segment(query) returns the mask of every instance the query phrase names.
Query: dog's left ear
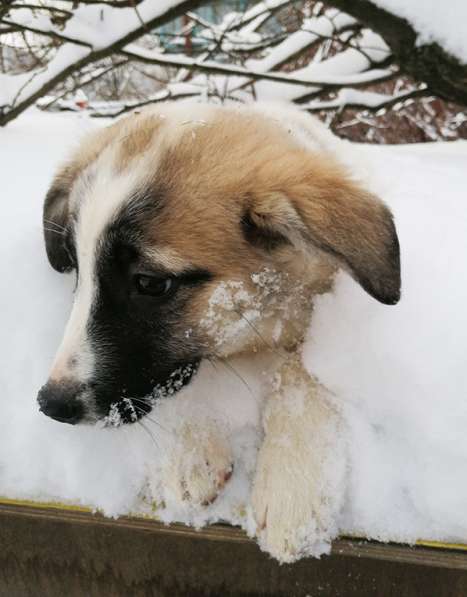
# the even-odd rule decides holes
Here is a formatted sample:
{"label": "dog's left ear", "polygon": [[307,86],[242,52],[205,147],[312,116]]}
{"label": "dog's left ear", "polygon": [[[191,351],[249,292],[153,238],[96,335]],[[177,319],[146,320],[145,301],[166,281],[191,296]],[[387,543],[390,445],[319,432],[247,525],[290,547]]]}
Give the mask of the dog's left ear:
{"label": "dog's left ear", "polygon": [[317,161],[299,169],[291,161],[287,173],[275,177],[274,189],[270,180],[266,190],[252,199],[243,220],[244,234],[249,241],[271,250],[282,243],[287,242],[299,248],[314,246],[336,258],[371,296],[385,304],[391,305],[399,302],[401,281],[400,268],[399,243],[391,212],[379,198],[363,189],[349,178],[340,168]]}
{"label": "dog's left ear", "polygon": [[68,201],[72,177],[67,175],[66,168],[58,173],[48,191],[45,199],[43,213],[43,223],[44,237],[47,255],[50,263],[54,269],[62,273],[72,270],[75,265],[73,258],[73,245],[72,232],[69,225],[69,205]]}

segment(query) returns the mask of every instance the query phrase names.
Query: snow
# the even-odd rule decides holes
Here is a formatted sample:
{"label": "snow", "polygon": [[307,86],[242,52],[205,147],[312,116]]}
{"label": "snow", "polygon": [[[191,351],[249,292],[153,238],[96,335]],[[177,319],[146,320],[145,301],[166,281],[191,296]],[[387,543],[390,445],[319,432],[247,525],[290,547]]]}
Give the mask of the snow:
{"label": "snow", "polygon": [[[248,74],[268,74],[268,80],[255,81],[255,97],[260,100],[294,100],[318,90],[320,86],[337,84],[354,85],[386,78],[392,72],[387,69],[376,69],[375,65],[385,60],[389,53],[388,47],[380,36],[366,29],[358,43],[363,52],[352,47],[328,59],[318,62],[313,61],[305,67],[294,71],[292,75],[270,72],[292,57],[308,47],[321,37],[325,38],[353,24],[355,19],[331,8],[324,16],[305,18],[301,29],[290,34],[281,42],[268,51],[265,56],[259,59],[248,58],[243,68],[229,66],[230,75],[227,81],[224,76],[218,75],[211,76],[207,83],[215,89],[226,89],[231,97],[243,97],[251,90],[243,91],[249,79]],[[149,54],[145,51],[145,56],[156,60],[160,63],[188,65],[196,63],[184,57],[164,56],[159,53]],[[191,82],[195,92],[197,83],[206,86],[206,75],[196,75]],[[133,44],[124,48],[130,53],[141,54],[141,50]],[[203,60],[203,66],[210,67],[215,73],[217,64]],[[301,81],[307,84],[301,85],[296,84]]]}
{"label": "snow", "polygon": [[316,41],[321,37],[328,37],[332,36],[334,32],[351,25],[356,22],[352,17],[334,10],[329,10],[325,16],[304,19],[301,28],[287,36],[285,40],[271,49],[265,57],[260,59],[249,59],[246,64],[247,68],[254,69],[265,72],[277,67],[288,59],[306,48]]}
{"label": "snow", "polygon": [[409,21],[418,33],[418,45],[436,42],[449,52],[460,59],[463,63],[467,63],[467,38],[465,26],[467,22],[467,3],[463,0],[451,0],[447,3],[439,2],[439,0],[412,0],[408,2],[404,0],[371,0],[374,4]]}
{"label": "snow", "polygon": [[414,541],[419,537],[465,542],[467,538],[467,517],[465,508],[467,489],[463,471],[467,458],[467,446],[463,436],[467,422],[465,353],[467,337],[467,314],[464,307],[467,296],[467,276],[464,259],[467,252],[467,218],[465,184],[467,161],[467,142],[458,142],[452,145],[438,144],[406,148],[372,148],[367,152],[378,173],[380,193],[390,205],[395,215],[402,252],[402,299],[398,306],[387,309],[373,301],[344,275],[339,278],[335,294],[322,297],[318,302],[303,357],[324,384],[338,396],[349,424],[352,471],[349,490],[350,500],[343,525],[352,533],[388,540]]}
{"label": "snow", "polygon": [[156,2],[145,0],[138,5],[138,10],[131,8],[122,8],[118,9],[100,4],[79,6],[67,22],[63,30],[53,23],[49,17],[27,8],[12,10],[10,16],[4,18],[4,23],[19,24],[37,32],[54,33],[66,42],[58,50],[47,66],[28,73],[13,76],[0,74],[0,106],[12,107],[27,99],[58,74],[86,57],[92,50],[97,51],[112,45],[132,32],[141,28],[143,23],[149,25],[180,4],[183,0],[160,0]]}
{"label": "snow", "polygon": [[301,105],[301,109],[309,109],[313,110],[335,108],[343,107],[349,105],[360,105],[375,108],[393,99],[390,95],[367,91],[363,91],[350,88],[339,90],[335,98],[327,101],[312,101]]}
{"label": "snow", "polygon": [[77,7],[63,29],[54,23],[52,19],[37,11],[26,8],[11,10],[9,17],[5,18],[6,23],[16,23],[39,32],[54,33],[66,40],[80,44],[86,44],[95,50],[104,48],[114,43],[142,26],[143,23],[149,23],[160,17],[183,2],[183,0],[159,0],[155,3],[151,0],[143,0],[138,6],[137,10],[131,7],[117,9],[104,3],[93,5],[82,5]]}
{"label": "snow", "polygon": [[364,30],[358,44],[365,52],[353,48],[349,48],[331,57],[320,62],[311,62],[304,67],[293,72],[293,77],[297,80],[303,79],[312,83],[316,82],[316,86],[293,86],[264,80],[258,81],[255,85],[256,98],[263,100],[294,100],[318,90],[320,83],[325,84],[340,80],[345,81],[345,85],[354,85],[368,81],[375,81],[386,77],[392,73],[387,69],[377,69],[373,65],[384,60],[388,55],[388,47],[380,36],[369,30]]}
{"label": "snow", "polygon": [[[230,71],[231,77],[228,83],[232,95],[236,90],[240,97],[250,70],[254,74],[269,73],[268,79],[255,84],[255,96],[260,99],[297,99],[314,91],[321,85],[351,85],[384,78],[391,72],[382,70],[362,72],[385,59],[389,51],[380,37],[367,31],[359,44],[364,52],[349,49],[319,63],[313,61],[305,68],[295,71],[293,76],[276,75],[270,71],[320,37],[325,37],[355,22],[349,15],[330,9],[320,17],[305,18],[300,30],[291,34],[281,43],[271,49],[263,59],[248,59],[245,68],[222,65],[212,61],[205,61],[204,66],[212,72]],[[148,28],[168,11],[177,7],[183,0],[143,0],[136,10],[130,7],[117,9],[104,3],[78,6],[62,29],[44,13],[28,8],[12,8],[9,17],[4,18],[5,23],[18,24],[37,32],[53,33],[65,42],[48,65],[29,73],[12,76],[0,74],[0,105],[7,109],[26,100],[61,71],[85,58],[90,52],[102,50],[125,38],[146,23]],[[402,0],[373,0],[375,4],[409,20],[418,32],[418,44],[437,42],[449,52],[467,63],[467,36],[459,23],[467,22],[467,3],[463,0],[453,0],[446,6],[436,0],[420,0],[409,2]],[[224,22],[204,31],[204,37],[216,39],[226,33],[223,48],[250,48],[261,41],[261,35],[256,30],[270,11],[284,5],[286,0],[269,0],[255,5],[243,15],[243,20],[234,14],[228,15]],[[148,51],[131,44],[126,47],[127,55],[168,65],[187,67],[196,65],[196,61],[182,56],[166,56],[162,52]],[[212,84],[224,89],[222,81],[212,80]],[[226,31],[233,22],[239,24],[236,30]],[[317,84],[297,86],[299,81]],[[196,85],[196,78],[191,82]]]}
{"label": "snow", "polygon": [[45,68],[41,68],[31,72],[10,76],[11,75],[0,74],[0,106],[5,106],[12,107],[27,99],[42,88],[43,85],[52,79],[64,70],[84,58],[89,54],[89,48],[69,43],[66,43],[61,46]]}
{"label": "snow", "polygon": [[[196,74],[186,86],[194,94],[199,93],[199,88],[225,89],[227,95],[241,99],[250,93],[250,87],[245,91],[246,83],[255,75],[266,75],[267,80],[255,81],[255,95],[259,100],[296,99],[318,90],[319,86],[354,85],[385,79],[392,74],[391,70],[374,67],[380,62],[384,61],[390,51],[380,36],[368,30],[364,31],[359,43],[363,51],[351,48],[319,63],[313,61],[305,67],[294,71],[292,75],[279,72],[270,72],[281,64],[309,46],[321,37],[329,37],[335,31],[339,31],[355,23],[353,18],[343,13],[330,9],[323,16],[304,19],[302,29],[291,34],[280,43],[275,46],[261,59],[250,59],[242,66],[223,64],[203,58],[193,59],[183,55],[168,54],[139,47],[135,44],[128,44],[124,50],[129,57],[136,57],[162,65],[184,67],[202,65],[210,74],[208,79],[205,74]],[[171,94],[177,95],[177,84],[172,83],[167,86]],[[249,36],[253,32],[248,30]]]}
{"label": "snow", "polygon": [[[266,84],[272,82],[282,87],[290,85],[304,89],[308,92],[312,89],[311,85],[337,87],[368,82],[387,77],[392,72],[387,69],[374,69],[370,71],[360,72],[362,63],[365,69],[369,64],[367,58],[358,51],[353,49],[345,51],[322,63],[315,64],[316,68],[323,65],[322,69],[311,69],[305,68],[295,71],[293,76],[274,72],[268,73],[230,64],[221,64],[215,61],[194,59],[181,54],[166,54],[156,51],[140,47],[135,44],[129,44],[121,51],[126,55],[132,58],[163,65],[182,67],[196,67],[202,65],[202,67],[213,72],[224,73],[246,77],[260,75],[266,80]],[[333,69],[330,65],[332,60],[333,65],[339,64],[340,69]],[[381,60],[381,48],[376,48],[375,50]],[[295,96],[304,95],[297,93],[292,87],[291,94]],[[261,80],[258,87],[265,82]],[[357,59],[362,57],[364,62]]]}
{"label": "snow", "polygon": [[[395,212],[402,248],[403,296],[399,306],[385,307],[370,299],[346,274],[339,274],[335,292],[321,297],[317,302],[304,351],[304,364],[331,390],[346,422],[345,438],[349,454],[348,484],[343,513],[338,523],[341,533],[387,540],[413,542],[420,538],[467,542],[467,484],[465,480],[467,411],[465,354],[467,347],[467,275],[464,260],[467,250],[467,217],[465,189],[467,142],[404,147],[345,147],[368,160],[373,185]],[[35,401],[37,390],[44,382],[63,331],[72,300],[73,276],[59,275],[47,264],[40,225],[42,201],[55,167],[80,134],[99,124],[82,114],[49,114],[31,110],[0,132],[4,233],[0,237],[1,262],[0,325],[4,337],[1,344],[0,495],[12,498],[67,502],[90,506],[112,516],[130,513],[151,513],[157,503],[157,516],[166,521],[181,520],[197,526],[217,520],[233,521],[252,533],[254,526],[248,499],[259,439],[259,398],[264,381],[261,367],[242,370],[242,380],[225,368],[205,363],[193,382],[172,400],[165,400],[140,425],[118,426],[117,412],[104,426],[91,427],[62,425],[40,414]],[[160,476],[166,457],[180,444],[173,431],[181,421],[199,417],[218,422],[232,441],[235,471],[222,495],[208,508],[179,508],[163,490]]]}
{"label": "snow", "polygon": [[243,16],[243,22],[248,22],[258,17],[263,14],[278,8],[286,4],[288,0],[264,0],[263,2],[259,2],[250,8],[246,10]]}
{"label": "snow", "polygon": [[95,49],[101,49],[111,45],[135,30],[140,28],[143,23],[149,23],[162,16],[170,10],[181,4],[183,0],[159,0],[155,2],[151,0],[143,0],[138,6],[137,10],[131,7],[118,9],[100,4],[94,6],[90,5],[79,6],[73,13],[73,17],[67,24],[65,28],[65,35],[87,42]]}

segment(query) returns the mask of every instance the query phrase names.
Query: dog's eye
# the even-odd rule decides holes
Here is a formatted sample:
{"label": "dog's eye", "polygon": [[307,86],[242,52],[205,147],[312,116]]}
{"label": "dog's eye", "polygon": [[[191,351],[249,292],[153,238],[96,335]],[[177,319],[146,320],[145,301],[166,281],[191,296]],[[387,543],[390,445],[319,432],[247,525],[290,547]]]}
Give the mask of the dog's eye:
{"label": "dog's eye", "polygon": [[174,292],[177,286],[177,279],[168,277],[164,278],[142,274],[138,274],[134,276],[134,287],[139,294],[146,295],[158,298],[159,297],[164,297]]}

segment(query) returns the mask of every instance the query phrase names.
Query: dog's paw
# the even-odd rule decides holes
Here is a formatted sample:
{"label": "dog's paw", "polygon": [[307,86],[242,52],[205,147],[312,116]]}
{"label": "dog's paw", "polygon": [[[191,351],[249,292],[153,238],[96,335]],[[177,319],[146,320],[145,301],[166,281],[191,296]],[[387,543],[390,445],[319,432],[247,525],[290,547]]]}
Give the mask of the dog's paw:
{"label": "dog's paw", "polygon": [[281,562],[292,562],[306,555],[318,556],[329,551],[331,539],[336,535],[335,522],[336,510],[333,503],[333,497],[329,496],[320,479],[310,475],[311,465],[304,469],[298,462],[293,460],[293,454],[279,445],[272,445],[265,443],[260,452],[252,495],[252,505],[257,527],[257,536],[260,547]]}
{"label": "dog's paw", "polygon": [[233,461],[230,446],[220,433],[211,427],[196,425],[185,425],[181,430],[178,446],[170,456],[164,475],[164,485],[176,501],[185,505],[206,506],[213,503],[232,475],[233,471]]}

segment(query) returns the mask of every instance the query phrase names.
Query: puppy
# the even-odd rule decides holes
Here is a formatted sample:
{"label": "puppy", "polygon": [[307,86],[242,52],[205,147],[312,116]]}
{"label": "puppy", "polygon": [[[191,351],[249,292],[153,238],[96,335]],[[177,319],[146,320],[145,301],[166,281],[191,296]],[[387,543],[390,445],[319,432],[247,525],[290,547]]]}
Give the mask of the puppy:
{"label": "puppy", "polygon": [[[261,546],[282,561],[291,561],[306,553],[317,553],[336,531],[335,523],[342,499],[327,459],[338,447],[338,417],[321,386],[302,367],[299,351],[311,315],[313,296],[330,290],[336,270],[344,267],[367,292],[383,304],[394,305],[400,297],[399,243],[389,208],[354,181],[336,156],[345,151],[320,123],[291,109],[259,104],[240,107],[168,103],[136,113],[88,136],[59,170],[46,197],[44,209],[45,244],[50,263],[59,272],[75,271],[77,279],[74,305],[47,382],[37,397],[43,414],[70,424],[91,423],[112,416],[128,424],[146,415],[160,397],[173,396],[192,381],[202,360],[242,358],[251,363],[266,358],[276,368],[263,406],[264,439],[259,454],[251,498]],[[231,451],[223,435],[210,424],[204,428],[186,423],[180,431],[182,450],[173,455],[166,478],[181,498],[200,504],[211,502],[232,474]],[[199,455],[200,467],[187,472],[183,457],[183,449]]]}

